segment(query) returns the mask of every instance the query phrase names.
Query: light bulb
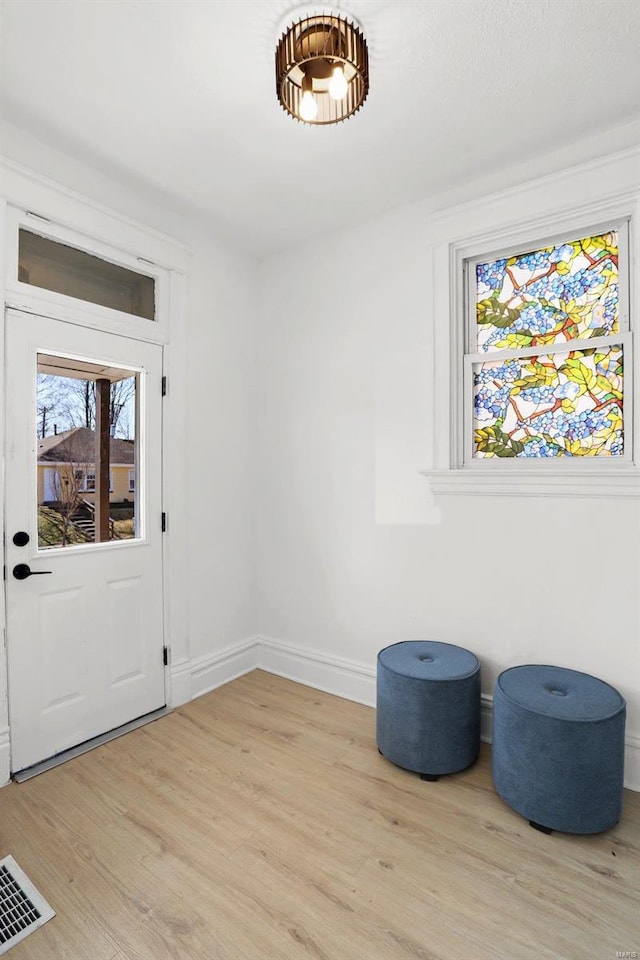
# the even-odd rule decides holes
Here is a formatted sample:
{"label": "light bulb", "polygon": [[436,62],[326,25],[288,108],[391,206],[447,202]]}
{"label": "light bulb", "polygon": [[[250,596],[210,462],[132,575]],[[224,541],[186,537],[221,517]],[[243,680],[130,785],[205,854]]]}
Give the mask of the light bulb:
{"label": "light bulb", "polygon": [[309,90],[304,90],[300,103],[300,116],[304,121],[309,122],[313,121],[316,117],[318,112],[318,105],[311,91]]}
{"label": "light bulb", "polygon": [[336,100],[340,100],[343,99],[347,92],[348,84],[344,74],[343,66],[338,65],[334,69],[329,84],[329,93],[332,98]]}

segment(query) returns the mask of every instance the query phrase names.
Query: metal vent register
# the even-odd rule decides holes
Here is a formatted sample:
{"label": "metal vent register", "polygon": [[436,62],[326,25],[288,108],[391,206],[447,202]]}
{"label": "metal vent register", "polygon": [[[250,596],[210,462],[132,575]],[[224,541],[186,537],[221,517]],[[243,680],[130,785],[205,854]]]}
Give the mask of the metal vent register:
{"label": "metal vent register", "polygon": [[4,955],[15,945],[54,916],[55,912],[38,892],[10,855],[0,861],[0,956]]}

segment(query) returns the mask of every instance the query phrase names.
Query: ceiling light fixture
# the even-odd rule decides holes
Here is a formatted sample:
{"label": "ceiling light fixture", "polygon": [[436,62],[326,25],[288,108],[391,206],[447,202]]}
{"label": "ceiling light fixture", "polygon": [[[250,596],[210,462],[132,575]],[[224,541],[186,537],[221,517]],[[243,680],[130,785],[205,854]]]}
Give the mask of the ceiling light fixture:
{"label": "ceiling light fixture", "polygon": [[367,44],[359,25],[343,16],[331,14],[322,14],[304,17],[290,24],[278,42],[275,55],[277,95],[282,108],[296,119],[312,125],[324,125],[340,122],[355,113],[365,101],[369,88],[368,52]]}

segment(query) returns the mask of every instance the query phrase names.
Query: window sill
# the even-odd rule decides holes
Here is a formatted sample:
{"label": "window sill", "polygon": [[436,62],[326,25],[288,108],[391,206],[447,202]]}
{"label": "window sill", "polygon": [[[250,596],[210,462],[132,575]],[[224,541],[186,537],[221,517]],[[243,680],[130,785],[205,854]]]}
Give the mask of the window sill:
{"label": "window sill", "polygon": [[527,470],[520,472],[498,467],[486,471],[469,468],[421,471],[421,475],[428,479],[433,494],[440,495],[538,496],[583,497],[598,497],[603,496],[640,499],[640,470],[632,467],[610,470],[588,470],[564,469],[560,471]]}

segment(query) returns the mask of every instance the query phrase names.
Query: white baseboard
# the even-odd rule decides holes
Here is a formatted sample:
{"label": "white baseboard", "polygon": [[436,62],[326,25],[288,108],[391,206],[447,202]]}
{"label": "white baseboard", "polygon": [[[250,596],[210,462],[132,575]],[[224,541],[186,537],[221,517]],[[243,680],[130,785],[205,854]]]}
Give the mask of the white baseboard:
{"label": "white baseboard", "polygon": [[257,665],[257,638],[252,637],[214,653],[190,660],[183,660],[171,665],[171,706],[177,706],[205,694],[238,677],[255,669]]}
{"label": "white baseboard", "polygon": [[376,667],[340,658],[332,657],[290,645],[270,637],[260,636],[257,639],[257,667],[266,671],[341,697],[373,707],[376,701]]}
{"label": "white baseboard", "polygon": [[492,721],[493,701],[492,697],[486,694],[481,694],[481,741],[491,744],[492,730]]}
{"label": "white baseboard", "polygon": [[10,743],[9,728],[0,729],[0,787],[6,785],[10,779]]}
{"label": "white baseboard", "polygon": [[250,638],[240,643],[230,646],[210,656],[202,657],[192,661],[191,677],[192,681],[192,698],[197,697],[255,669],[256,665],[256,654],[257,638]]}
{"label": "white baseboard", "polygon": [[168,693],[168,702],[171,707],[176,707],[192,700],[191,665],[191,660],[184,658],[179,661],[170,664],[170,687]]}
{"label": "white baseboard", "polygon": [[625,787],[635,791],[640,791],[640,737],[629,735],[625,739]]}

